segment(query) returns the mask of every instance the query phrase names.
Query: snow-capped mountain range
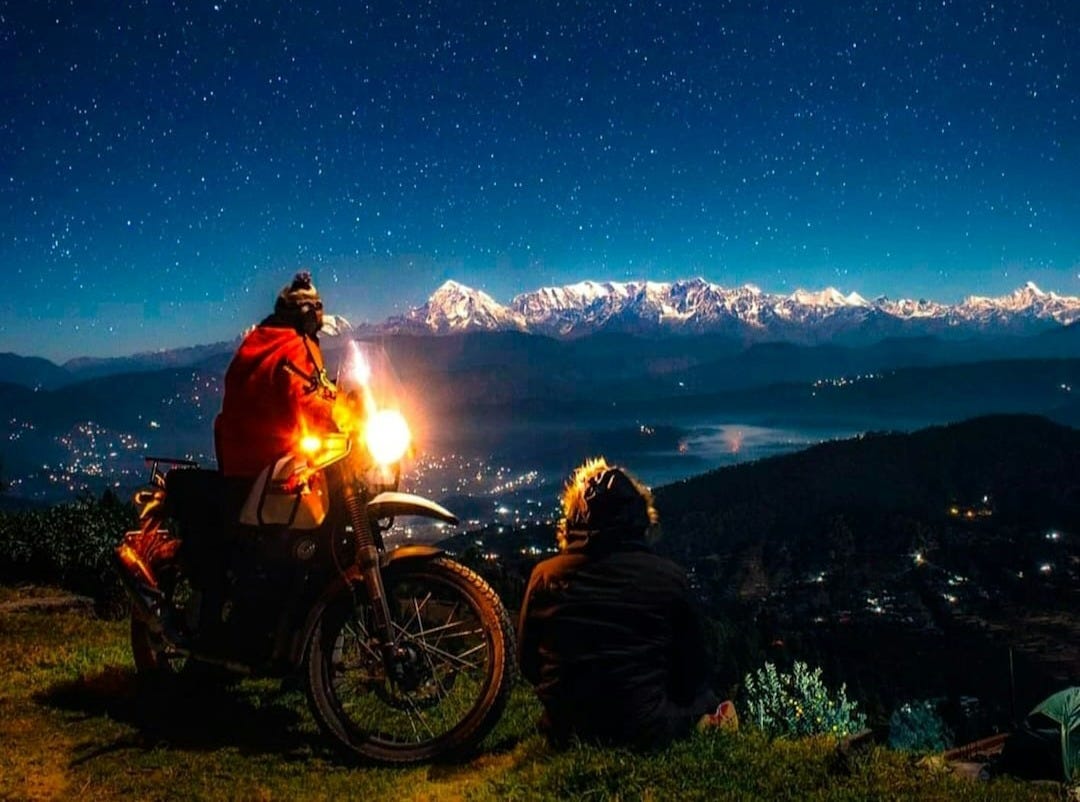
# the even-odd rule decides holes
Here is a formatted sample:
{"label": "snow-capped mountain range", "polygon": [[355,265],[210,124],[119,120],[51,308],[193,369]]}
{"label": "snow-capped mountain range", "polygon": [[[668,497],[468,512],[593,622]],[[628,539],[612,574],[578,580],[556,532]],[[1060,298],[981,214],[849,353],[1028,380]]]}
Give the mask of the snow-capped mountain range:
{"label": "snow-capped mountain range", "polygon": [[615,282],[585,281],[561,287],[547,287],[515,296],[507,306],[499,303],[486,293],[448,280],[420,307],[385,322],[383,328],[388,331],[443,334],[476,331],[521,331],[563,338],[579,337],[605,330],[641,334],[726,334],[753,341],[775,339],[809,343],[843,339],[878,339],[885,336],[935,334],[966,336],[977,334],[1027,334],[1080,321],[1080,297],[1044,292],[1030,282],[1008,295],[994,298],[972,296],[954,305],[927,300],[866,299],[856,293],[845,294],[831,287],[818,292],[798,290],[788,295],[763,292],[755,286],[725,287],[697,278],[664,283],[647,281]]}
{"label": "snow-capped mountain range", "polygon": [[[992,298],[973,296],[954,306],[929,300],[893,300],[882,297],[869,301],[856,293],[845,294],[831,287],[818,292],[798,290],[788,295],[767,293],[751,285],[728,288],[698,278],[665,283],[646,281],[620,282],[585,281],[561,287],[548,287],[514,296],[509,305],[500,304],[484,292],[447,280],[422,306],[380,323],[362,323],[354,328],[345,318],[325,316],[325,349],[341,336],[389,333],[446,334],[485,331],[519,331],[570,340],[603,331],[654,336],[689,334],[718,334],[750,344],[776,340],[808,345],[835,342],[850,346],[868,345],[887,338],[929,335],[953,339],[1034,334],[1080,322],[1080,298],[1044,292],[1030,282],[1007,296]],[[239,336],[231,340],[190,347],[138,353],[125,357],[72,359],[61,365],[7,366],[6,379],[35,386],[59,386],[73,379],[190,365],[213,357],[228,358],[239,343]]]}

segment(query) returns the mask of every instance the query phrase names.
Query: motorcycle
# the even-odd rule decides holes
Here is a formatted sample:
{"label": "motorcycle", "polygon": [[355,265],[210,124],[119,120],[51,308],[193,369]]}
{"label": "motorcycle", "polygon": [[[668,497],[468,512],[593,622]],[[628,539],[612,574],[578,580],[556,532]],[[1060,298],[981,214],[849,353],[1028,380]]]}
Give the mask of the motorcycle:
{"label": "motorcycle", "polygon": [[141,527],[125,534],[116,551],[116,565],[132,602],[131,643],[137,673],[155,688],[187,676],[233,674],[300,679],[320,729],[349,755],[385,763],[409,763],[465,754],[475,747],[497,721],[507,701],[515,669],[513,625],[498,596],[482,578],[432,545],[407,544],[388,550],[384,537],[400,516],[419,516],[455,526],[456,516],[433,501],[398,491],[410,431],[397,403],[392,369],[384,352],[373,344],[353,341],[336,384],[323,379],[324,390],[339,397],[334,413],[340,432],[300,436],[293,454],[283,455],[248,488],[188,461],[149,457],[151,481],[134,495]]}

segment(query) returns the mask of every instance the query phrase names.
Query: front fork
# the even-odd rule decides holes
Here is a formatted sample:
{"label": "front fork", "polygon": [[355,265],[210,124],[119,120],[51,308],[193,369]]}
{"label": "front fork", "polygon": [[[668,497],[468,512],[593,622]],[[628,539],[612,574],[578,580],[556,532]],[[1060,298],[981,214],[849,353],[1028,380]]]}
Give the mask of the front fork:
{"label": "front fork", "polygon": [[404,656],[403,651],[395,646],[396,639],[380,568],[379,554],[367,509],[367,490],[357,487],[355,483],[346,479],[342,484],[343,496],[353,532],[356,549],[356,559],[372,613],[375,632],[380,642],[383,661],[390,675],[398,679],[399,667]]}

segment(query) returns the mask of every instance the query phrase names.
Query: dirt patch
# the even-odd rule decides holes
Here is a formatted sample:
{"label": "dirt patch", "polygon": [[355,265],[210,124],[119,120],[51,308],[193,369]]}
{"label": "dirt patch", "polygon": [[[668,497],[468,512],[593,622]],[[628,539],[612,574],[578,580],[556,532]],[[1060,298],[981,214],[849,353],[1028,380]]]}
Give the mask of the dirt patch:
{"label": "dirt patch", "polygon": [[94,612],[94,600],[88,597],[74,594],[58,588],[30,585],[0,588],[0,613],[17,612]]}
{"label": "dirt patch", "polygon": [[41,597],[17,600],[8,602],[0,603],[0,613],[35,612],[81,612],[92,613],[94,609],[94,601],[90,597],[72,596]]}

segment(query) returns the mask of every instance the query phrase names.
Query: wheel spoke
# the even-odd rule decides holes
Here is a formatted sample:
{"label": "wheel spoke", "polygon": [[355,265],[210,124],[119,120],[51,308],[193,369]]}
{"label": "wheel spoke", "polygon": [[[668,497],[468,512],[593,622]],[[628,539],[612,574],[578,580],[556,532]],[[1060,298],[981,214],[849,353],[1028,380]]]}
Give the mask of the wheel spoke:
{"label": "wheel spoke", "polygon": [[[449,633],[447,631],[468,624],[464,620],[427,628],[422,631],[425,636],[429,636],[442,633],[439,637],[459,637],[483,633],[484,629],[481,627],[474,629]],[[398,626],[403,630],[406,628]],[[439,639],[434,642],[437,644]]]}
{"label": "wheel spoke", "polygon": [[[456,601],[454,605],[447,617],[446,621],[444,623],[444,627],[450,625],[454,618],[457,613],[460,606],[460,601]],[[435,643],[436,646],[444,639],[440,636]]]}
{"label": "wheel spoke", "polygon": [[423,609],[431,599],[432,594],[429,592],[422,602],[418,605],[415,596],[412,600],[415,611],[413,619],[406,623],[406,628],[411,624],[413,620],[419,620]]}
{"label": "wheel spoke", "polygon": [[346,621],[343,627],[343,635],[347,633],[361,646],[366,650],[371,657],[375,659],[382,659],[376,651],[372,649],[369,642],[370,638],[365,627],[358,620],[354,618],[351,623],[355,623],[363,632],[363,636],[353,631],[350,626],[350,622]]}
{"label": "wheel spoke", "polygon": [[[428,732],[433,740],[438,737],[428,724],[427,720],[422,711],[418,708],[416,704],[410,697],[405,696],[407,703],[415,716]],[[412,724],[414,716],[410,715],[409,719]],[[416,731],[415,722],[413,724],[414,733]],[[418,741],[420,740],[418,736]]]}
{"label": "wheel spoke", "polygon": [[[437,671],[429,653],[425,651],[424,656],[433,679],[438,689],[438,695],[440,699],[445,698],[446,694],[446,689]],[[417,606],[417,621],[420,632],[421,639],[426,640],[427,633],[425,631],[419,609]]]}

